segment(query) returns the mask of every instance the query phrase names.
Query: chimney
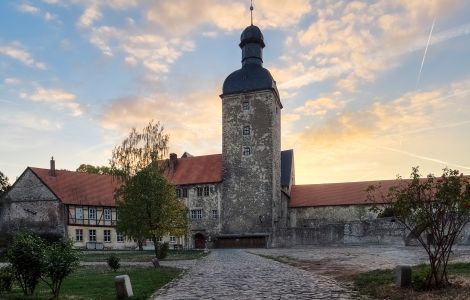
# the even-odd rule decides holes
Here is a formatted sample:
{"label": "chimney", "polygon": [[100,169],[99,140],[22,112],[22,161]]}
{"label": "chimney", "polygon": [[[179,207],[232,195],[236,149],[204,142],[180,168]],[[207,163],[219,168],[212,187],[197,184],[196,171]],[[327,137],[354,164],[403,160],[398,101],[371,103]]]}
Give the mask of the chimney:
{"label": "chimney", "polygon": [[51,157],[50,164],[50,176],[54,176],[54,177],[56,176],[55,163],[54,157]]}
{"label": "chimney", "polygon": [[176,170],[177,164],[177,154],[173,153],[170,153],[169,166],[170,172],[174,172]]}

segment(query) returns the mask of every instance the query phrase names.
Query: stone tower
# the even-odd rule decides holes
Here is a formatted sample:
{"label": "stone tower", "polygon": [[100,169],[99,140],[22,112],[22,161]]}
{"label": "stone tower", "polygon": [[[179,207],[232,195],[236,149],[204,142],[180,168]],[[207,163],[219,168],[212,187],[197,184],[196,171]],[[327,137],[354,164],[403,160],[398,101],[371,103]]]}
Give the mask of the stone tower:
{"label": "stone tower", "polygon": [[239,45],[242,50],[242,68],[229,75],[223,84],[222,105],[223,138],[222,142],[223,172],[222,197],[222,233],[221,238],[232,239],[231,246],[237,246],[236,241],[245,240],[240,246],[257,246],[249,243],[264,243],[267,247],[272,244],[274,231],[277,226],[281,203],[281,191],[280,174],[281,170],[280,155],[281,136],[280,127],[282,106],[276,84],[269,71],[262,66],[263,61],[262,52],[265,45],[263,35],[258,27],[251,25],[243,31]]}

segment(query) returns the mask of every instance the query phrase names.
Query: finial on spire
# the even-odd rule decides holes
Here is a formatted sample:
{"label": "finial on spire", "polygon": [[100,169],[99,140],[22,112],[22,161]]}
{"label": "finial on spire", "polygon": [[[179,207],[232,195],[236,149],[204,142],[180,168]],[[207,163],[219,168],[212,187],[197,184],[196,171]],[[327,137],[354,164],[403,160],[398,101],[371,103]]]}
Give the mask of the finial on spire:
{"label": "finial on spire", "polygon": [[251,0],[251,4],[250,8],[251,14],[251,25],[253,25],[253,8],[254,10],[253,5],[253,0]]}

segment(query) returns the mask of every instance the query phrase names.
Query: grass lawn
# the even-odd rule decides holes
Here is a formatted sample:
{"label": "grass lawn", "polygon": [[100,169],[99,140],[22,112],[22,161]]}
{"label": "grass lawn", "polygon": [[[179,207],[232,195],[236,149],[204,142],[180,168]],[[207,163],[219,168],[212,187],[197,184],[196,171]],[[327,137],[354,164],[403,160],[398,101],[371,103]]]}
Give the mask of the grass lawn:
{"label": "grass lawn", "polygon": [[[178,276],[181,272],[181,270],[174,268],[163,267],[159,268],[122,268],[116,272],[111,271],[107,268],[101,267],[81,267],[68,277],[64,282],[61,289],[61,299],[116,299],[116,295],[114,283],[114,277],[118,275],[128,274],[130,278],[134,294],[134,299],[146,299],[158,289]],[[36,289],[37,295],[29,299],[50,299],[51,296],[49,288],[42,282]],[[0,294],[0,299],[25,299],[20,288],[16,286],[10,294]]]}
{"label": "grass lawn", "polygon": [[[131,262],[150,262],[155,255],[153,250],[146,250],[142,251],[81,251],[81,261],[88,262],[105,262],[110,254],[116,254],[122,261]],[[207,255],[207,252],[200,250],[169,250],[169,254],[165,260],[185,260],[198,259],[203,257]]]}
{"label": "grass lawn", "polygon": [[[448,267],[449,278],[452,285],[450,288],[440,290],[419,292],[412,289],[402,289],[395,286],[395,270],[391,269],[375,270],[357,274],[354,279],[354,287],[360,294],[370,296],[379,299],[470,299],[470,263],[451,263]],[[418,272],[423,266],[422,265],[412,267],[412,274]]]}

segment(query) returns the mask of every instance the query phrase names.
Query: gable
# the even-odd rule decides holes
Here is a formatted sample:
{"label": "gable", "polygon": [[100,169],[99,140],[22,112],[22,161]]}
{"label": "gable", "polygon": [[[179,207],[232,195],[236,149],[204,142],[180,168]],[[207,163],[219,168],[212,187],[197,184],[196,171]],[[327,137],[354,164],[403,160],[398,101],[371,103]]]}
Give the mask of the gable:
{"label": "gable", "polygon": [[17,201],[31,201],[58,200],[57,196],[35,175],[30,168],[27,168],[20,177],[14,184],[4,197],[5,200],[14,202]]}

